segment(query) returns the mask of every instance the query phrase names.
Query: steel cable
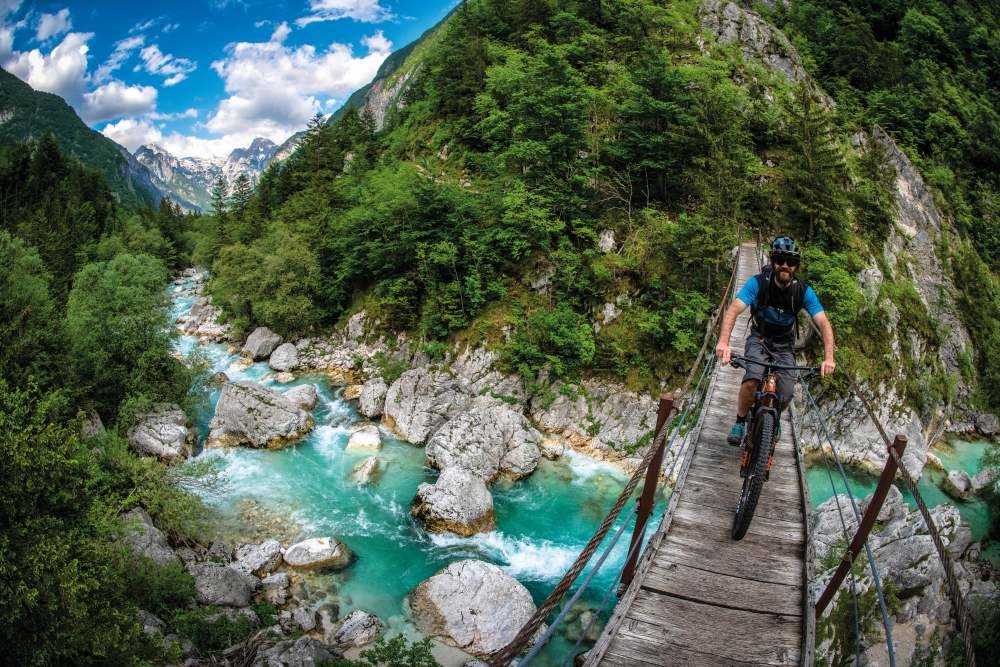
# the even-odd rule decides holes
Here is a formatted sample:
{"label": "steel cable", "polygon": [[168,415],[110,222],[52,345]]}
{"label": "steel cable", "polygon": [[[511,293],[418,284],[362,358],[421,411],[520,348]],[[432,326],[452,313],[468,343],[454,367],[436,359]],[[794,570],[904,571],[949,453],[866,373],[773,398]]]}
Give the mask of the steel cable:
{"label": "steel cable", "polygon": [[954,563],[941,538],[938,528],[934,522],[914,480],[900,458],[892,447],[885,431],[866,397],[862,393],[855,380],[850,374],[845,373],[850,383],[852,391],[862,403],[869,417],[876,426],[880,434],[886,443],[889,453],[897,464],[903,480],[914,499],[927,527],[939,557],[944,567],[949,590],[963,636],[965,658],[967,667],[975,667],[975,654],[972,636],[972,618],[965,604],[954,570]]}
{"label": "steel cable", "polygon": [[[890,667],[895,667],[895,656],[891,626],[882,588],[880,575],[869,542],[865,539],[864,544],[873,578],[873,582],[878,598],[883,625],[885,631]],[[847,481],[847,475],[828,429],[817,404],[807,386],[803,385],[804,392],[809,399],[815,416],[830,446],[834,459],[845,482],[845,486],[856,520],[860,527],[861,521],[861,514],[858,508],[856,500]],[[893,452],[890,446],[888,451]]]}

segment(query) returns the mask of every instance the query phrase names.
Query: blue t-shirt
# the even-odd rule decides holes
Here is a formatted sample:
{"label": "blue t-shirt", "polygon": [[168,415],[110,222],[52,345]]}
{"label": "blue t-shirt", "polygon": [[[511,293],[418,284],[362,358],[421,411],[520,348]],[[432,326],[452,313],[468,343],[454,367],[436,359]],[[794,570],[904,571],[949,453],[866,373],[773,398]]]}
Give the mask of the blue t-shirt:
{"label": "blue t-shirt", "polygon": [[[780,340],[790,337],[793,331],[796,313],[792,311],[791,294],[772,284],[768,307],[755,314],[754,326],[762,334]],[[755,276],[746,282],[736,297],[749,306],[753,307],[758,297],[760,280]],[[807,311],[810,317],[814,317],[824,310],[815,293],[810,286],[806,285],[801,306]]]}

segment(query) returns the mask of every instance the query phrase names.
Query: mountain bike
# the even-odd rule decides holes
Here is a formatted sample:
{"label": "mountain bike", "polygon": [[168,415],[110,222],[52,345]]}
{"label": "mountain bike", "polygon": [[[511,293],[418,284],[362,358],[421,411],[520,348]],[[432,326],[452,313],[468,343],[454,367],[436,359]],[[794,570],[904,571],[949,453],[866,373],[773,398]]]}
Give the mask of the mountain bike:
{"label": "mountain bike", "polygon": [[781,407],[777,370],[791,370],[799,372],[798,380],[804,380],[820,373],[818,367],[788,366],[753,360],[740,355],[734,355],[731,360],[731,366],[747,369],[747,363],[763,366],[763,378],[758,382],[753,403],[747,415],[747,425],[741,446],[742,452],[740,475],[744,480],[732,528],[732,538],[739,541],[745,536],[754,514],[763,485],[768,480],[778,436]]}

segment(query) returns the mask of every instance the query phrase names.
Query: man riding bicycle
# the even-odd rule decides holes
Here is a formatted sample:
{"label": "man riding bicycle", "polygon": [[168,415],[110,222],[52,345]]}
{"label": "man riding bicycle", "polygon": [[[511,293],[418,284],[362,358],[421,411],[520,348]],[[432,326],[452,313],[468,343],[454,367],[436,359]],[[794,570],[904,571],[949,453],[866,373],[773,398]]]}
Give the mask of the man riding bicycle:
{"label": "man riding bicycle", "polygon": [[[746,282],[723,316],[716,356],[723,365],[729,363],[731,356],[729,341],[738,315],[751,305],[751,329],[746,341],[744,356],[750,360],[767,361],[786,366],[795,366],[794,351],[795,328],[798,312],[804,308],[817,326],[822,338],[824,349],[824,359],[821,365],[821,374],[825,376],[833,372],[836,366],[834,358],[834,333],[830,322],[812,287],[794,278],[801,260],[799,245],[788,236],[779,236],[771,242],[769,252],[770,263],[763,271]],[[763,371],[763,365],[750,363],[746,367],[739,394],[736,420],[726,440],[730,444],[736,446],[742,442],[746,429],[746,418]],[[792,371],[778,370],[779,387],[783,410],[791,400],[795,381]]]}

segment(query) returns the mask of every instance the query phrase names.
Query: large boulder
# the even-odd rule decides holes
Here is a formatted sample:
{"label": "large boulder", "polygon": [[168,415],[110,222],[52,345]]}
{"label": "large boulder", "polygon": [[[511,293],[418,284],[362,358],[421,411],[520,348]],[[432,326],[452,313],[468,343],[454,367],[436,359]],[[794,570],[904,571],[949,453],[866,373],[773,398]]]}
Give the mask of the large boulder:
{"label": "large boulder", "polygon": [[382,466],[380,460],[375,456],[370,456],[364,460],[352,469],[351,476],[352,481],[358,485],[366,485],[373,484],[378,478]]}
{"label": "large boulder", "polygon": [[378,418],[383,414],[385,399],[388,388],[383,378],[377,377],[366,382],[362,387],[359,396],[359,412],[366,417],[371,418]]}
{"label": "large boulder", "polygon": [[206,563],[192,565],[189,570],[195,580],[195,586],[196,598],[198,603],[234,607],[247,607],[259,584],[259,580],[236,569],[222,565]]}
{"label": "large boulder", "polygon": [[442,425],[427,442],[426,454],[431,464],[440,469],[461,467],[488,482],[498,478],[520,479],[534,472],[540,458],[540,447],[543,437],[530,423],[525,416],[504,403],[494,402],[484,397],[476,400],[473,408],[456,416]]}
{"label": "large boulder", "polygon": [[383,630],[384,626],[377,616],[361,610],[355,610],[348,615],[332,638],[332,643],[340,647],[360,647],[375,641]]}
{"label": "large boulder", "polygon": [[968,474],[963,470],[953,470],[948,472],[943,485],[943,490],[951,496],[958,499],[963,500],[967,498],[974,492],[974,488],[972,480]]}
{"label": "large boulder", "polygon": [[276,371],[282,372],[295,370],[299,365],[298,352],[296,346],[291,343],[285,343],[278,346],[270,355],[268,363],[269,367]]}
{"label": "large boulder", "polygon": [[423,483],[419,486],[411,508],[411,514],[420,521],[429,532],[450,532],[466,536],[495,529],[495,517],[492,497],[483,480],[478,476],[460,467],[453,467],[444,469],[434,484]]}
{"label": "large boulder", "polygon": [[187,417],[180,407],[174,404],[157,404],[151,412],[139,416],[136,425],[128,430],[126,437],[131,447],[141,455],[154,456],[165,461],[180,461],[191,455],[190,432],[187,426]]}
{"label": "large boulder", "polygon": [[264,578],[261,582],[263,598],[268,602],[277,606],[284,605],[290,597],[291,577],[288,572],[280,572]]}
{"label": "large boulder", "polygon": [[315,570],[320,569],[341,569],[349,565],[352,559],[352,555],[348,547],[334,537],[323,537],[319,538],[311,538],[297,543],[289,547],[285,552],[283,557],[286,564],[294,568]]}
{"label": "large boulder", "polygon": [[331,647],[308,635],[304,635],[296,639],[284,640],[273,644],[263,645],[258,649],[252,667],[312,667],[330,662],[342,656]]}
{"label": "large boulder", "polygon": [[996,468],[988,467],[981,470],[974,475],[971,480],[973,491],[978,494],[993,486],[997,478],[997,473]]}
{"label": "large boulder", "polygon": [[305,410],[312,410],[316,405],[318,401],[318,392],[316,386],[312,384],[304,384],[291,388],[284,392],[284,396],[295,405]]}
{"label": "large boulder", "polygon": [[451,564],[420,584],[409,595],[409,606],[414,621],[418,629],[425,634],[438,637],[444,642],[476,656],[485,656],[507,645],[536,611],[530,592],[521,584],[494,565],[476,560],[463,560]]}
{"label": "large boulder", "polygon": [[256,361],[265,359],[269,357],[282,340],[281,336],[275,333],[266,327],[259,327],[249,336],[241,351],[242,355]]}
{"label": "large boulder", "polygon": [[345,448],[346,451],[376,451],[382,448],[381,437],[377,425],[369,424],[360,427],[352,432]]}
{"label": "large boulder", "polygon": [[137,507],[122,515],[125,528],[124,540],[131,550],[137,555],[146,557],[161,565],[180,563],[179,557],[169,546],[166,535],[155,526],[145,509]]}
{"label": "large boulder", "polygon": [[313,421],[307,412],[281,394],[253,382],[243,381],[224,385],[210,426],[211,430],[208,440],[208,446],[226,446],[247,445],[253,447],[279,447],[302,436],[313,427]]}
{"label": "large boulder", "polygon": [[472,398],[459,381],[448,374],[421,367],[406,371],[390,386],[386,393],[383,418],[387,425],[396,431],[403,440],[415,444],[422,444],[449,418],[461,412]]}
{"label": "large boulder", "polygon": [[282,551],[279,541],[272,539],[259,544],[244,544],[237,547],[235,553],[236,559],[230,566],[246,574],[251,574],[257,576],[265,576],[275,570],[282,563]]}
{"label": "large boulder", "polygon": [[996,435],[1000,430],[1000,420],[995,413],[982,413],[977,415],[975,420],[976,428],[982,435],[989,437]]}

